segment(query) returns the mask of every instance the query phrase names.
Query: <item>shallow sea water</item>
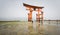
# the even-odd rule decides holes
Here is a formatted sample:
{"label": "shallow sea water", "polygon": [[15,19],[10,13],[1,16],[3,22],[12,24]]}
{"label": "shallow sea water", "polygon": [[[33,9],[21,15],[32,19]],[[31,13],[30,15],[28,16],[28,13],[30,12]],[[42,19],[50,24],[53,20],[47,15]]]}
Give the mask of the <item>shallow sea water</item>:
{"label": "shallow sea water", "polygon": [[60,20],[59,22],[53,21],[48,22],[50,21],[44,21],[44,23],[43,24],[38,22],[32,22],[34,23],[30,22],[25,22],[22,21],[18,22],[0,22],[0,35],[60,35]]}

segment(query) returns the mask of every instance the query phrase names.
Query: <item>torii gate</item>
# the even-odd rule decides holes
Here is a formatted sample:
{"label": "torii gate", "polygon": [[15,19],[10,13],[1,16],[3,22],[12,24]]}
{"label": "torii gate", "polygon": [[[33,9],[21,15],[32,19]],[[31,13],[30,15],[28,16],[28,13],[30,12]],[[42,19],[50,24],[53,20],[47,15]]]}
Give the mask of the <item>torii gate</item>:
{"label": "torii gate", "polygon": [[43,7],[34,6],[23,3],[23,6],[25,6],[27,11],[28,9],[30,13],[28,13],[28,21],[32,21],[32,12],[34,11],[38,12],[36,15],[36,21],[40,22],[42,20],[43,23],[43,15],[42,8],[45,8]]}

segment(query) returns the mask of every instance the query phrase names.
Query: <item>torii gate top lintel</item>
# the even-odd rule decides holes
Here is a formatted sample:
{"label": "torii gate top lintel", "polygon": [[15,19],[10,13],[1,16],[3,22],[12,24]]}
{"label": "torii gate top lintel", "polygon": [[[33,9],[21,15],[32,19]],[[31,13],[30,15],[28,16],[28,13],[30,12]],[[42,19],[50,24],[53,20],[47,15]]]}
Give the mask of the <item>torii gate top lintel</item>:
{"label": "torii gate top lintel", "polygon": [[23,3],[24,6],[27,7],[36,8],[40,8],[41,9],[45,7],[43,7],[35,6]]}

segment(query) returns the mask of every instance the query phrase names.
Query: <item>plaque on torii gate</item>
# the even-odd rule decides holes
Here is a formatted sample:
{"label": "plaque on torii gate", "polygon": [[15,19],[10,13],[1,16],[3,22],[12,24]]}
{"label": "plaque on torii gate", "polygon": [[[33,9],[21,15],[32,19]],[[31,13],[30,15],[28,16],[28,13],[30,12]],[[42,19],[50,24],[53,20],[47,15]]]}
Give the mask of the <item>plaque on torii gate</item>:
{"label": "plaque on torii gate", "polygon": [[42,20],[43,23],[43,13],[42,8],[43,8],[45,7],[40,7],[27,4],[23,3],[23,6],[25,6],[27,11],[28,10],[29,10],[28,17],[28,21],[32,21],[32,12],[34,11],[38,12],[36,15],[36,21],[40,22]]}

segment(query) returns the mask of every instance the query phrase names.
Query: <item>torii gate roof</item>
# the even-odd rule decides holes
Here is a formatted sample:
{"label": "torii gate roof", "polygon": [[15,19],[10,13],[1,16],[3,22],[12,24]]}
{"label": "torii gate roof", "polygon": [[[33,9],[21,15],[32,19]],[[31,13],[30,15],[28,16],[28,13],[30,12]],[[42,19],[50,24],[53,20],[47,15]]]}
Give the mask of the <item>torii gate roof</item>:
{"label": "torii gate roof", "polygon": [[41,8],[41,9],[45,7],[43,7],[35,6],[24,3],[23,4],[24,6],[34,8]]}

